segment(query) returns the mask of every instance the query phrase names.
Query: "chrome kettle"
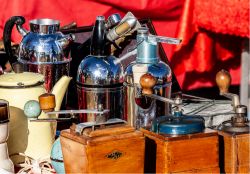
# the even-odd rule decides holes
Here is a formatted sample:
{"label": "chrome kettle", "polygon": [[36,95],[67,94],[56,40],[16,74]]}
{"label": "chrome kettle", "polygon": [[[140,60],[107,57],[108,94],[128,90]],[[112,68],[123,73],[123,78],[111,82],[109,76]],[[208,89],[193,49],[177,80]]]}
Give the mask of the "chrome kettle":
{"label": "chrome kettle", "polygon": [[[64,75],[68,75],[69,71],[69,62],[71,61],[70,52],[68,48],[70,42],[74,40],[74,36],[71,34],[67,35],[63,35],[59,30],[60,23],[58,20],[46,19],[37,19],[29,21],[30,27],[30,31],[28,31],[21,26],[25,23],[24,17],[20,16],[13,16],[5,24],[3,37],[4,41],[5,50],[9,57],[9,61],[14,69],[15,71],[15,65],[17,61],[21,64],[21,71],[26,71],[39,73],[45,75],[45,87],[47,91],[50,91],[56,82]],[[19,44],[19,48],[17,58],[13,53],[11,49],[11,32],[15,24],[18,31],[23,37],[21,43]]]}

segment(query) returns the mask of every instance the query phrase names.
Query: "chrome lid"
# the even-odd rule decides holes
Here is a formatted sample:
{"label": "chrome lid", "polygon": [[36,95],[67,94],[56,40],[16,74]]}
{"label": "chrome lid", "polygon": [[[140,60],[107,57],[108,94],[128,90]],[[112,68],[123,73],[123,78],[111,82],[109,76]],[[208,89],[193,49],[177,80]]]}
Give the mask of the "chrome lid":
{"label": "chrome lid", "polygon": [[59,32],[60,22],[58,20],[48,19],[34,19],[29,22],[30,24],[30,28],[32,32],[34,32],[42,34],[52,34],[57,32],[58,30]]}
{"label": "chrome lid", "polygon": [[119,84],[123,83],[123,68],[121,64],[114,64],[114,60],[117,59],[113,56],[108,56],[106,57],[90,55],[83,59],[78,68],[77,77],[77,83],[83,85],[95,85],[99,86],[112,85]]}

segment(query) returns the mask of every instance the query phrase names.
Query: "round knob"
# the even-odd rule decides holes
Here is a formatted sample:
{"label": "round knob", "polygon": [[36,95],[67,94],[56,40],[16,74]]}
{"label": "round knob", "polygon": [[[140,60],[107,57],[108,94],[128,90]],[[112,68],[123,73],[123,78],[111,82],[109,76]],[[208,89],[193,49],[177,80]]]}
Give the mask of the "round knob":
{"label": "round knob", "polygon": [[55,102],[55,95],[53,94],[46,93],[41,95],[40,94],[39,99],[40,107],[43,111],[48,112],[53,111],[56,105]]}
{"label": "round knob", "polygon": [[228,93],[228,89],[231,83],[231,77],[228,71],[224,70],[219,71],[216,75],[216,81],[218,88],[219,86],[220,94]]}
{"label": "round knob", "polygon": [[24,114],[29,118],[36,118],[40,115],[41,111],[40,107],[38,102],[34,100],[29,100],[29,101],[25,103],[24,110]]}
{"label": "round knob", "polygon": [[1,99],[0,100],[0,124],[3,123],[5,123],[9,121],[9,105],[8,101]]}
{"label": "round knob", "polygon": [[142,93],[145,94],[153,94],[153,88],[155,85],[157,81],[155,77],[150,74],[147,73],[147,74],[142,75],[140,79],[140,84],[142,88]]}

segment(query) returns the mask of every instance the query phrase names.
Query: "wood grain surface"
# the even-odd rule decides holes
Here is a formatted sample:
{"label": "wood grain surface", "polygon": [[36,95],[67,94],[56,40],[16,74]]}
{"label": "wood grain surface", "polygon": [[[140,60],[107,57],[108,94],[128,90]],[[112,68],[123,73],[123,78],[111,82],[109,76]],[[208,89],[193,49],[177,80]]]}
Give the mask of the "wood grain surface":
{"label": "wood grain surface", "polygon": [[250,134],[243,134],[235,135],[228,133],[220,131],[219,130],[220,140],[220,156],[221,162],[220,166],[223,173],[250,173]]}
{"label": "wood grain surface", "polygon": [[66,173],[144,173],[144,159],[145,143],[145,139],[142,133],[129,126],[121,126],[119,127],[114,127],[102,129],[104,131],[98,130],[91,132],[90,130],[87,134],[81,135],[74,134],[72,131],[66,130],[62,131],[60,140],[61,142],[64,161]]}
{"label": "wood grain surface", "polygon": [[[147,138],[153,140],[157,146],[153,147],[156,148],[156,166],[155,172],[158,173],[219,173],[219,163],[218,140],[218,136],[217,132],[209,129],[207,129],[202,133],[186,135],[177,136],[163,135],[159,135],[144,129],[141,130]],[[149,160],[153,163],[153,157],[149,158],[147,154],[148,152],[146,151],[146,159],[145,163],[149,163],[146,161]],[[147,148],[148,144],[146,144],[146,150],[150,148]],[[153,149],[152,141],[151,146]],[[153,172],[151,168],[151,172]]]}

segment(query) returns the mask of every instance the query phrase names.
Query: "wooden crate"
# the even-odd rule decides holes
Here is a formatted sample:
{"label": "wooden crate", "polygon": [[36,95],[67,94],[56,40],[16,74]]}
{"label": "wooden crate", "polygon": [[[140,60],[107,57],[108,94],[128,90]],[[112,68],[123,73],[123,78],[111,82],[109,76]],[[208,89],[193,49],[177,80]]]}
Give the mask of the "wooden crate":
{"label": "wooden crate", "polygon": [[250,173],[250,135],[249,133],[241,134],[236,135],[220,131],[219,132],[220,152],[220,164],[221,172],[226,173]]}
{"label": "wooden crate", "polygon": [[145,172],[150,173],[207,173],[220,173],[219,166],[218,138],[217,132],[210,129],[206,129],[203,133],[192,134],[188,135],[174,136],[159,134],[154,133],[144,129],[140,129],[146,137]]}
{"label": "wooden crate", "polygon": [[69,130],[65,130],[61,132],[60,140],[61,142],[64,162],[66,173],[144,173],[144,159],[145,143],[145,139],[142,133],[129,126],[120,126],[118,127],[113,127],[92,131],[86,135],[82,135],[80,136]]}

